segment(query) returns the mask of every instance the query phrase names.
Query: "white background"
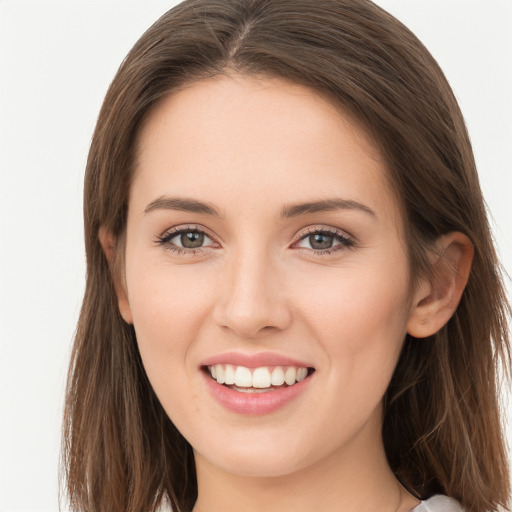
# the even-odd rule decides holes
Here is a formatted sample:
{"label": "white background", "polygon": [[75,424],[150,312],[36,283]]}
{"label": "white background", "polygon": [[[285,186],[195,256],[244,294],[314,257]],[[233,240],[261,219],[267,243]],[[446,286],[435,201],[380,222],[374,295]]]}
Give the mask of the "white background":
{"label": "white background", "polygon": [[[67,364],[84,286],[84,260],[81,208],[83,175],[88,147],[103,96],[121,60],[145,29],[176,1],[49,1],[1,0],[0,5],[0,511],[56,511],[58,507],[58,469],[61,413]],[[382,0],[377,2],[403,21],[420,37],[441,64],[456,93],[469,126],[484,191],[493,219],[494,234],[506,269],[512,271],[512,208],[509,201],[512,190],[512,0]]]}

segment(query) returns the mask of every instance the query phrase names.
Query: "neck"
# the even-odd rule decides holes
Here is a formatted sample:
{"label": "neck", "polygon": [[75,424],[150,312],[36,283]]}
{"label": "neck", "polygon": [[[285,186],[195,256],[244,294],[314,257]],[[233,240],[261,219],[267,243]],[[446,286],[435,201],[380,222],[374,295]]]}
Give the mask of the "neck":
{"label": "neck", "polygon": [[198,483],[198,499],[193,512],[209,512],[219,510],[226,512],[262,512],[310,512],[311,510],[355,512],[373,512],[377,510],[384,512],[410,511],[418,502],[401,487],[388,465],[380,433],[376,437],[375,432],[365,432],[364,428],[348,445],[313,464],[281,476],[249,476],[234,474],[212,464],[199,454],[195,454]]}

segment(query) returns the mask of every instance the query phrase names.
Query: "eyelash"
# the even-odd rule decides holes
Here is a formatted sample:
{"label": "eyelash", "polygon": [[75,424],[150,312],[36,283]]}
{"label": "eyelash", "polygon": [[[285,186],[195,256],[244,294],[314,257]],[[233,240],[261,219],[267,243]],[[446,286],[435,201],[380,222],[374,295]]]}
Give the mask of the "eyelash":
{"label": "eyelash", "polygon": [[[301,234],[297,241],[292,244],[290,247],[305,251],[309,254],[320,257],[324,255],[328,255],[338,251],[351,248],[355,246],[355,241],[350,237],[338,231],[331,228],[321,227],[323,228],[309,228],[306,232]],[[161,246],[166,246],[167,249],[179,255],[195,255],[203,251],[210,246],[194,248],[186,248],[175,245],[170,241],[174,238],[185,233],[194,233],[205,236],[215,244],[214,238],[208,231],[201,227],[195,226],[186,226],[188,227],[179,228],[168,231],[157,237],[156,243]],[[338,242],[339,245],[321,250],[310,248],[301,248],[296,246],[302,241],[314,235],[325,235],[333,238],[333,243]]]}

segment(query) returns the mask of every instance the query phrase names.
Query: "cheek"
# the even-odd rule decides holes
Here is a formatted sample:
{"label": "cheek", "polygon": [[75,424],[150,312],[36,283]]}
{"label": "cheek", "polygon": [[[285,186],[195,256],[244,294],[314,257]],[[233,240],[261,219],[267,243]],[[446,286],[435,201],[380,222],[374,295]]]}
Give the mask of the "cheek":
{"label": "cheek", "polygon": [[[334,369],[353,376],[356,381],[361,374],[374,380],[381,376],[384,382],[393,373],[406,333],[408,309],[405,299],[408,291],[408,281],[407,272],[394,271],[386,265],[378,266],[341,269],[331,273],[323,279],[319,276],[314,280],[309,280],[307,295],[302,293],[301,311],[305,312],[304,316],[320,341]],[[407,268],[405,260],[403,265],[397,265],[398,268]]]}
{"label": "cheek", "polygon": [[127,268],[127,283],[130,306],[140,352],[148,375],[154,386],[158,388],[158,382],[168,381],[174,374],[177,378],[196,370],[189,363],[188,356],[198,332],[204,324],[207,311],[204,289],[205,285],[204,280],[197,272],[190,272],[181,267],[174,267],[160,263],[152,264],[146,260],[142,267],[135,257]]}
{"label": "cheek", "polygon": [[203,322],[204,314],[200,294],[190,282],[184,283],[176,279],[171,279],[168,271],[164,274],[157,272],[151,276],[147,275],[140,280],[134,279],[130,288],[132,313],[139,350],[145,371],[153,389],[160,402],[173,422],[186,432],[190,431],[189,421],[199,415],[197,390],[189,383],[198,369],[192,364],[191,354],[194,350],[194,341]]}

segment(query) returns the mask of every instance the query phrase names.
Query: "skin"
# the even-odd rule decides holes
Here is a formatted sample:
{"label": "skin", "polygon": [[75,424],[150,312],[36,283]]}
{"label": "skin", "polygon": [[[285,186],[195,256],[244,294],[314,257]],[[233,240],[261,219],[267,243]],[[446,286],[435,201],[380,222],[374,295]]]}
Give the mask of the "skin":
{"label": "skin", "polygon": [[[421,283],[412,293],[403,223],[397,199],[386,184],[386,170],[380,155],[359,125],[307,88],[275,79],[256,79],[231,75],[197,82],[166,98],[151,114],[138,135],[138,164],[129,199],[124,275],[117,285],[120,311],[127,322],[133,323],[146,372],[167,414],[194,448],[199,492],[195,510],[252,511],[406,511],[419,503],[400,486],[387,464],[381,437],[383,396],[394,371],[406,332],[427,337],[448,320],[456,306],[469,271],[472,251],[462,235],[455,233],[440,240],[439,247],[462,278],[450,278],[435,294],[431,283]],[[224,409],[207,391],[201,365],[206,358],[233,350],[249,354],[268,351],[305,361],[316,370],[304,392],[280,410],[264,415],[241,415]],[[287,206],[335,198],[352,201],[364,206],[281,216]],[[160,201],[163,196],[204,202],[216,209],[219,215],[175,209]],[[205,231],[204,246],[194,250],[179,247],[181,236],[168,234],[175,228]],[[343,237],[328,252],[314,248],[309,234],[327,229]],[[108,256],[112,257],[112,240],[104,229],[99,235]]]}

